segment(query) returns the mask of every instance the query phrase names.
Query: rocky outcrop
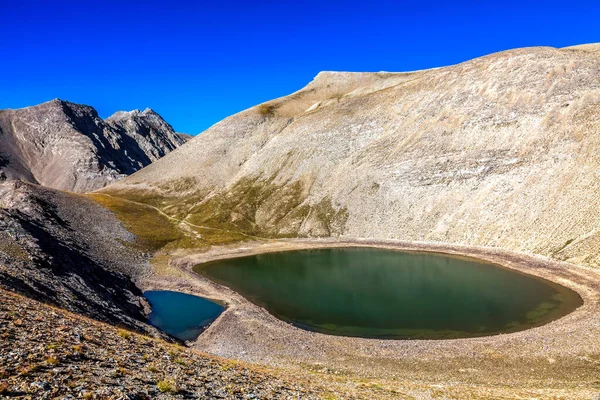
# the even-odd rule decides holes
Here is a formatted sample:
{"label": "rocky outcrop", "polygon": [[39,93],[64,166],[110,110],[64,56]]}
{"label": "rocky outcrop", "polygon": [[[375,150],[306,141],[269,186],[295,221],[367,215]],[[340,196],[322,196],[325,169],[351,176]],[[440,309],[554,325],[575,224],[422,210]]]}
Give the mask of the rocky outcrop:
{"label": "rocky outcrop", "polygon": [[147,165],[185,142],[159,115],[150,110],[118,113],[106,121],[102,120],[92,107],[56,99],[40,105],[21,109],[0,111],[0,179],[20,179],[57,189],[79,192],[91,191],[117,181]]}
{"label": "rocky outcrop", "polygon": [[135,110],[129,112],[121,111],[114,114],[105,120],[118,132],[134,139],[151,162],[155,161],[181,145],[187,141],[181,135],[176,133],[173,129],[162,117],[152,110],[148,108],[143,111]]}
{"label": "rocky outcrop", "polygon": [[18,181],[8,181],[0,184],[0,287],[17,292],[38,300],[117,325],[140,331],[154,332],[154,329],[145,324],[147,305],[134,281],[144,276],[148,269],[146,256],[136,249],[133,237],[110,212],[87,198]]}
{"label": "rocky outcrop", "polygon": [[600,265],[600,180],[598,176],[600,161],[596,149],[600,147],[600,64],[596,44],[564,49],[545,47],[520,49],[494,54],[449,67],[406,73],[321,73],[307,87],[293,94],[255,107],[221,121],[184,146],[119,183],[105,189],[107,193],[150,203],[190,226],[218,228],[263,237],[294,236],[300,237],[325,236],[439,242],[497,247],[553,257],[587,265]]}

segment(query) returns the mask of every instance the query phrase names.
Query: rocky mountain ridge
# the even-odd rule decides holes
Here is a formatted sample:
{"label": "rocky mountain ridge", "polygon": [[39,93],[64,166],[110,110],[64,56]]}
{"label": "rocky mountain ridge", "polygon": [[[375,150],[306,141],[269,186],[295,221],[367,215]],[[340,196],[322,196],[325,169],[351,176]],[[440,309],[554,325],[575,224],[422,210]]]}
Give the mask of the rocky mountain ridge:
{"label": "rocky mountain ridge", "polygon": [[154,111],[150,110],[117,113],[103,121],[92,107],[56,99],[39,105],[15,110],[10,109],[0,111],[0,178],[5,179],[20,179],[56,189],[78,192],[92,191],[119,180],[156,160],[187,141],[180,135]]}

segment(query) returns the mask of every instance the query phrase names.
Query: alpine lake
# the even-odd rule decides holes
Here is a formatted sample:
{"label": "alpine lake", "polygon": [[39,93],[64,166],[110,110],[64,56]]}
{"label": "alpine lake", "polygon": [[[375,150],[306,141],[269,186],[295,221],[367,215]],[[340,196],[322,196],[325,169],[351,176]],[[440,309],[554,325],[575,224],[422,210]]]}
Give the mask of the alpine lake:
{"label": "alpine lake", "polygon": [[[387,339],[450,339],[476,337],[515,332],[543,325],[568,314],[583,303],[581,297],[572,290],[544,279],[473,259],[433,253],[416,253],[366,247],[348,247],[278,252],[212,261],[194,267],[195,272],[219,284],[229,287],[252,302],[264,308],[276,317],[303,329],[334,335]],[[203,307],[181,303],[178,307]]]}

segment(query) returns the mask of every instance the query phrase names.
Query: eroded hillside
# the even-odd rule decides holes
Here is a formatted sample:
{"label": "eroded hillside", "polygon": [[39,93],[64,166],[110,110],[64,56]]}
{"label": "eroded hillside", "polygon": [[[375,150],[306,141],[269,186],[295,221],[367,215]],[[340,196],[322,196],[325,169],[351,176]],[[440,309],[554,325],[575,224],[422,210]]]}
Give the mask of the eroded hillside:
{"label": "eroded hillside", "polygon": [[262,104],[221,121],[179,149],[119,183],[106,188],[103,193],[155,207],[183,234],[199,242],[211,243],[210,232],[227,232],[225,240],[239,240],[241,236],[264,237],[305,237],[326,236],[442,242],[497,247],[545,255],[593,266],[600,264],[598,225],[600,214],[600,158],[596,150],[600,144],[600,62],[596,44],[563,49],[545,47],[520,49],[494,54],[450,67],[406,73],[321,73],[309,85],[294,94]]}
{"label": "eroded hillside", "polygon": [[0,183],[0,287],[20,293],[35,299],[117,325],[140,331],[151,332],[157,331],[145,323],[148,306],[135,282],[148,273],[147,258],[136,244],[135,239],[108,210],[81,196],[58,191],[18,181]]}

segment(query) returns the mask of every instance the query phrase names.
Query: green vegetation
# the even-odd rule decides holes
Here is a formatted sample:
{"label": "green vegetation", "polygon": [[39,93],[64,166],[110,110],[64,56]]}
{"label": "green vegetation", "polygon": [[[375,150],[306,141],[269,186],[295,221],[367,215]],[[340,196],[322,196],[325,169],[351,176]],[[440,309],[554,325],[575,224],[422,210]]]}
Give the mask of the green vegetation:
{"label": "green vegetation", "polygon": [[156,251],[173,241],[180,239],[183,235],[173,225],[170,220],[148,205],[142,204],[117,197],[98,194],[91,194],[90,197],[100,204],[113,211],[124,223],[126,228],[131,232],[137,236],[139,245],[143,248],[149,251]]}
{"label": "green vegetation", "polygon": [[26,262],[30,260],[27,252],[21,247],[5,232],[0,232],[0,252],[4,253],[10,257],[17,260],[26,261]]}
{"label": "green vegetation", "polygon": [[51,356],[46,359],[46,363],[52,366],[54,366],[58,365],[60,361],[56,357],[52,356]]}
{"label": "green vegetation", "polygon": [[125,330],[121,329],[119,329],[118,334],[118,336],[124,339],[129,340],[131,339],[131,333]]}
{"label": "green vegetation", "polygon": [[275,176],[267,179],[255,178],[243,178],[225,193],[220,193],[198,204],[189,210],[187,221],[200,225],[216,228],[224,228],[231,232],[239,232],[246,235],[267,238],[278,238],[299,236],[299,230],[303,222],[310,216],[314,221],[322,223],[324,227],[323,235],[329,235],[341,232],[347,218],[347,213],[345,209],[335,211],[329,199],[325,199],[313,206],[304,203],[309,189],[302,181],[296,181],[292,183],[275,183]]}
{"label": "green vegetation", "polygon": [[[274,176],[269,178],[257,177],[245,177],[227,190],[208,196],[206,192],[198,190],[196,178],[184,178],[165,184],[161,188],[178,196],[167,197],[150,190],[121,190],[88,195],[94,200],[114,212],[121,219],[128,230],[137,236],[136,244],[144,250],[155,254],[154,261],[162,265],[168,262],[162,255],[176,249],[205,249],[213,245],[219,245],[249,240],[264,240],[299,236],[305,224],[309,224],[312,237],[342,234],[348,216],[346,208],[336,208],[327,197],[315,204],[307,204],[306,199],[311,183],[307,181],[277,182]],[[185,197],[178,195],[186,191]]]}
{"label": "green vegetation", "polygon": [[157,385],[158,390],[163,393],[177,393],[178,391],[176,383],[174,380],[169,380],[165,379],[165,380],[158,381],[156,385]]}

